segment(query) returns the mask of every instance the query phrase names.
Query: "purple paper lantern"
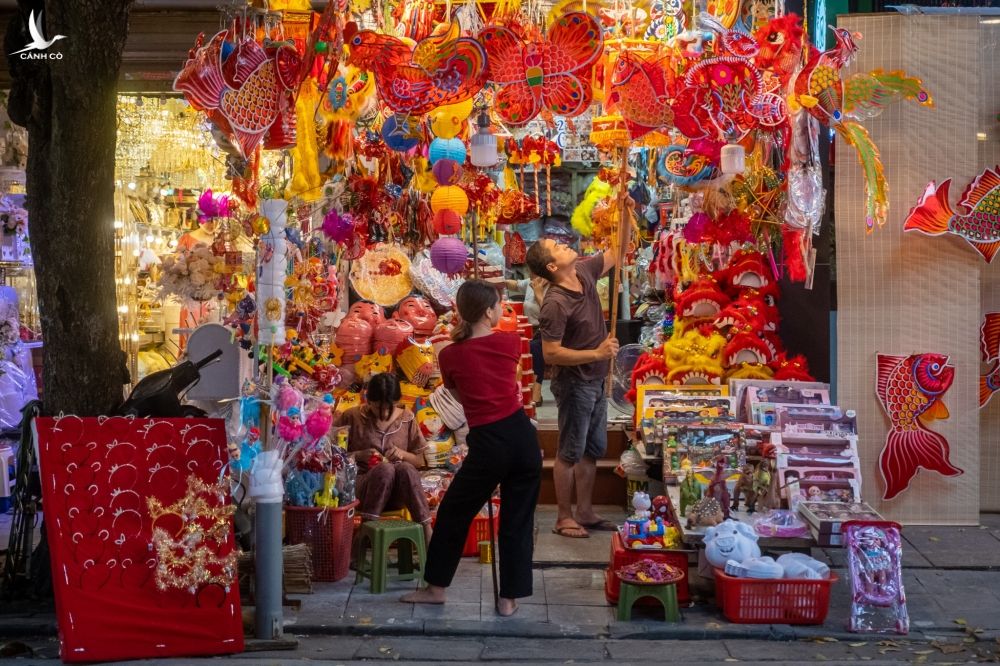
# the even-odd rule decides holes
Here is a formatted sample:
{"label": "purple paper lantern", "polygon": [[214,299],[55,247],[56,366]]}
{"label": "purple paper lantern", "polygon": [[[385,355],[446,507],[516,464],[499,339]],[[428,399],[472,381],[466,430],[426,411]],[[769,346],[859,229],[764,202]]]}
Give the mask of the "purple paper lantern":
{"label": "purple paper lantern", "polygon": [[354,232],[354,225],[353,220],[350,214],[341,215],[335,210],[331,210],[324,217],[321,229],[326,236],[333,241],[343,244],[350,240]]}
{"label": "purple paper lantern", "polygon": [[461,272],[465,267],[468,257],[468,250],[464,243],[458,237],[441,237],[431,245],[430,255],[432,266],[437,270],[448,275],[453,275]]}
{"label": "purple paper lantern", "polygon": [[456,185],[460,180],[462,173],[462,166],[457,162],[450,159],[440,159],[432,165],[432,172],[438,183],[443,186],[448,185]]}

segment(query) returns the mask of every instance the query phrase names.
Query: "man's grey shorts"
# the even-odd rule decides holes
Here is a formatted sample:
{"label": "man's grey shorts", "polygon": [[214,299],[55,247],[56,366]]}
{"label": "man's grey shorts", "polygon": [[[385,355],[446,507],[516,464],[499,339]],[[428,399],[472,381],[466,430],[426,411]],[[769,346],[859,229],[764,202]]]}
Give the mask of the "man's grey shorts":
{"label": "man's grey shorts", "polygon": [[596,460],[602,458],[607,448],[607,402],[605,392],[605,380],[601,378],[587,381],[569,377],[563,378],[557,375],[551,387],[557,405],[559,434],[558,457],[565,462],[573,464],[578,462],[585,456]]}

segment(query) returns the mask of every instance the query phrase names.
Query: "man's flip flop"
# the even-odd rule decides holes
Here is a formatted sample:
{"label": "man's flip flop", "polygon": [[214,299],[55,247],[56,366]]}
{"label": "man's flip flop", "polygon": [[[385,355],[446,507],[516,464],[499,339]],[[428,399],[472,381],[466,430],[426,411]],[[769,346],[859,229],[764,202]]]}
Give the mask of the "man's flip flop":
{"label": "man's flip flop", "polygon": [[600,520],[590,524],[584,523],[580,523],[580,526],[588,530],[612,532],[619,530],[619,526],[607,520]]}
{"label": "man's flip flop", "polygon": [[589,538],[589,535],[583,527],[579,526],[565,526],[561,527],[556,527],[552,529],[552,533],[567,538],[580,539]]}

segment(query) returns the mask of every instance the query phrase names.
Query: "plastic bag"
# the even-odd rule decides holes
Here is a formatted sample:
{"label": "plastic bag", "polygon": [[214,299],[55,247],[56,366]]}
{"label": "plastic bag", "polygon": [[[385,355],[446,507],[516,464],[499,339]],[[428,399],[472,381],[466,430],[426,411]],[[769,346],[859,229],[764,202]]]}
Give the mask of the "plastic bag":
{"label": "plastic bag", "polygon": [[355,500],[356,492],[356,483],[358,471],[355,461],[349,456],[345,456],[343,467],[338,471],[335,485],[340,501],[341,505],[346,505]]}
{"label": "plastic bag", "polygon": [[803,521],[795,511],[774,509],[764,513],[755,515],[752,519],[754,529],[758,535],[780,537],[785,538],[806,536],[809,531],[808,525]]}
{"label": "plastic bag", "polygon": [[647,466],[641,455],[632,447],[623,452],[620,457],[620,467],[626,476],[644,478],[647,476]]}

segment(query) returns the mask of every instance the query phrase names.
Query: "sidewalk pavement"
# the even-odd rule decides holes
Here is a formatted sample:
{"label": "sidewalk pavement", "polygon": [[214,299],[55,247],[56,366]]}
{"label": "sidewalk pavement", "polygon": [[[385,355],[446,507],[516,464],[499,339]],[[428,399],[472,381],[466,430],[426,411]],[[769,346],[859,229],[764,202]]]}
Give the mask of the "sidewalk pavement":
{"label": "sidewalk pavement", "polygon": [[[604,595],[604,569],[607,565],[608,545],[601,550],[597,534],[586,545],[586,551],[595,553],[590,561],[581,559],[568,566],[553,559],[536,561],[533,597],[521,600],[516,616],[504,619],[494,613],[491,568],[471,558],[463,559],[449,592],[449,602],[441,607],[399,603],[398,597],[416,586],[412,583],[391,583],[383,595],[371,595],[366,584],[355,586],[353,573],[338,583],[314,583],[314,594],[301,596],[301,610],[285,609],[287,635],[422,636],[609,639],[835,639],[854,642],[865,638],[845,632],[850,608],[850,588],[841,549],[816,549],[813,554],[828,561],[841,578],[833,587],[828,619],[822,626],[742,625],[727,622],[711,600],[702,597],[691,607],[682,609],[683,623],[667,624],[657,614],[636,607],[631,622],[618,622]],[[911,621],[911,639],[1000,641],[1000,515],[984,514],[978,527],[910,527],[905,529],[904,582]],[[0,617],[0,638],[53,634],[55,626],[52,616]],[[548,538],[549,518],[540,512],[538,520],[539,543]],[[552,547],[572,549],[581,544],[579,540],[562,539]],[[692,586],[703,589],[692,566]]]}

